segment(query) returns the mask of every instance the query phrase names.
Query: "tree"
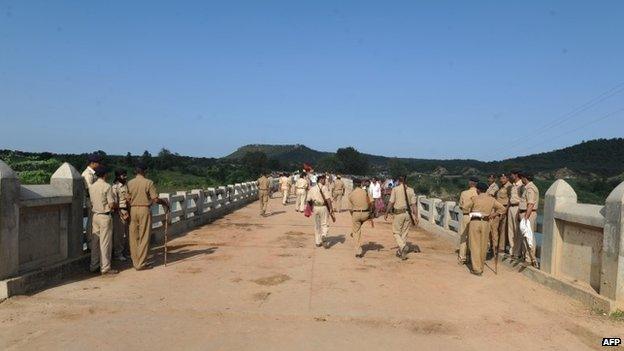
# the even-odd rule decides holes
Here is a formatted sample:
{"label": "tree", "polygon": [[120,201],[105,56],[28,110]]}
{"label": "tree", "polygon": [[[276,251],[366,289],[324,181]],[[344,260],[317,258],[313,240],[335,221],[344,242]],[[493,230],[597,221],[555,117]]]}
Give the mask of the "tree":
{"label": "tree", "polygon": [[403,176],[407,174],[408,172],[407,164],[397,159],[394,158],[389,160],[388,165],[388,169],[390,176],[394,179],[398,178],[399,176]]}
{"label": "tree", "polygon": [[344,165],[336,156],[332,155],[324,158],[319,161],[317,167],[319,171],[324,172],[329,172],[340,173],[344,172]]}
{"label": "tree", "polygon": [[132,156],[130,152],[127,152],[127,153],[124,159],[124,163],[125,165],[130,167],[134,165],[134,161]]}
{"label": "tree", "polygon": [[146,150],[145,150],[141,157],[141,164],[142,162],[145,166],[150,167],[152,164],[152,157],[150,153]]}
{"label": "tree", "polygon": [[160,169],[171,169],[175,164],[175,155],[169,150],[165,148],[161,148],[161,149],[158,154],[157,159],[157,167]]}
{"label": "tree", "polygon": [[260,151],[247,151],[241,160],[242,165],[246,168],[249,173],[250,177],[258,177],[261,173],[265,171],[268,165],[268,160],[267,156],[264,152]]}
{"label": "tree", "polygon": [[345,148],[341,148],[337,150],[336,155],[337,159],[345,166],[342,173],[358,175],[364,175],[368,172],[369,166],[368,159],[353,147],[349,147]]}

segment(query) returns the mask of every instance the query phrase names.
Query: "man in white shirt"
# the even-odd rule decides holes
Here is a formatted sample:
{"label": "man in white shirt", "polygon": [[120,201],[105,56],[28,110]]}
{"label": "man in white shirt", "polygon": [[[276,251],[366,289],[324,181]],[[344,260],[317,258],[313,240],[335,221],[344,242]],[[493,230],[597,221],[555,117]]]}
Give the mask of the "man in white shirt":
{"label": "man in white shirt", "polygon": [[374,178],[370,185],[368,191],[369,189],[369,194],[372,199],[374,203],[374,217],[378,217],[379,213],[384,211],[384,206],[382,196],[382,188],[379,179]]}

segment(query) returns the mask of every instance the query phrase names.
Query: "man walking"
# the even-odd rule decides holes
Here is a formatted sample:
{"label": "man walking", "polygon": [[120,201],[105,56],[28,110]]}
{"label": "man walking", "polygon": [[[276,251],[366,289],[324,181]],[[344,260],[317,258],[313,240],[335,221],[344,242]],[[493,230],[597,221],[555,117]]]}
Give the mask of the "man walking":
{"label": "man walking", "polygon": [[91,252],[90,272],[95,272],[99,269],[102,275],[111,274],[116,274],[119,272],[111,268],[112,232],[113,229],[112,224],[111,212],[116,209],[116,204],[114,200],[111,187],[106,181],[106,175],[107,171],[104,166],[98,165],[93,172],[98,179],[88,188],[92,206],[91,210],[93,214],[92,231],[92,236],[90,244]]}
{"label": "man walking", "polygon": [[152,267],[146,264],[148,254],[152,225],[150,208],[152,204],[161,204],[168,213],[170,208],[167,199],[160,199],[152,180],[145,178],[147,167],[140,163],[136,168],[136,176],[128,182],[128,191],[130,195],[130,231],[129,243],[133,265],[136,270],[140,270],[151,269]]}
{"label": "man walking", "polygon": [[384,218],[387,219],[389,213],[393,213],[394,216],[392,229],[394,237],[398,247],[396,255],[406,261],[409,248],[406,242],[410,227],[412,226],[412,217],[416,226],[419,222],[419,216],[417,204],[417,199],[414,190],[405,184],[405,177],[401,176],[398,180],[398,185],[393,188],[391,193],[387,210]]}
{"label": "man walking", "polygon": [[112,189],[114,201],[118,206],[117,210],[112,213],[113,217],[113,258],[119,261],[127,261],[123,253],[127,250],[129,222],[130,216],[129,211],[129,207],[127,203],[127,198],[129,197],[127,185],[127,172],[124,170],[115,171],[115,177]]}
{"label": "man walking", "polygon": [[332,191],[332,204],[333,202],[335,212],[336,212],[340,213],[342,208],[342,199],[345,193],[345,185],[341,178],[341,175],[337,175],[335,180],[334,183]]}
{"label": "man walking", "polygon": [[329,248],[329,244],[326,239],[328,234],[330,212],[332,211],[329,193],[325,185],[326,183],[325,175],[319,175],[317,178],[317,183],[315,186],[311,187],[307,194],[306,201],[310,203],[313,207],[313,215],[315,226],[315,243],[318,248],[322,245],[327,249]]}
{"label": "man walking", "polygon": [[478,178],[474,177],[470,177],[468,182],[469,188],[461,192],[460,197],[459,206],[462,211],[463,215],[460,225],[460,241],[458,255],[458,260],[459,264],[465,264],[467,259],[468,243],[468,226],[470,219],[469,214],[470,210],[468,206],[471,203],[470,200],[477,195],[476,186]]}
{"label": "man walking", "polygon": [[257,181],[258,185],[260,205],[261,209],[260,210],[260,215],[265,217],[266,213],[267,205],[269,200],[270,182],[269,178],[266,176],[266,172],[262,172],[261,177]]}
{"label": "man walking", "polygon": [[301,173],[295,184],[296,188],[296,206],[295,210],[298,212],[303,212],[305,209],[306,194],[308,187],[308,181],[305,173]]}
{"label": "man walking", "polygon": [[282,193],[282,203],[285,207],[288,202],[289,191],[290,185],[290,180],[286,173],[283,173],[279,179],[280,189]]}
{"label": "man walking", "polygon": [[371,201],[369,194],[365,190],[361,188],[361,179],[353,179],[354,189],[349,195],[348,199],[351,206],[352,228],[350,236],[355,238],[355,257],[361,258],[363,255],[361,244],[361,229],[363,224],[370,219]]}

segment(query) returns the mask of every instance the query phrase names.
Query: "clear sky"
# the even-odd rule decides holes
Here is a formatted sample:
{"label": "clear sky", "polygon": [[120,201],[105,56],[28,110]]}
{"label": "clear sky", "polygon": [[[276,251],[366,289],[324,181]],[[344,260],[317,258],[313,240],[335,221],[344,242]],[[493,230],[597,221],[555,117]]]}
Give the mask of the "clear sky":
{"label": "clear sky", "polygon": [[245,143],[301,144],[328,152],[349,144],[364,152],[393,156],[432,158],[473,158],[487,160],[551,150],[598,137],[624,137],[624,1],[333,1],[49,1],[0,1],[0,148],[60,152],[86,152],[100,149],[113,154],[156,152],[162,147],[188,156],[224,156]]}

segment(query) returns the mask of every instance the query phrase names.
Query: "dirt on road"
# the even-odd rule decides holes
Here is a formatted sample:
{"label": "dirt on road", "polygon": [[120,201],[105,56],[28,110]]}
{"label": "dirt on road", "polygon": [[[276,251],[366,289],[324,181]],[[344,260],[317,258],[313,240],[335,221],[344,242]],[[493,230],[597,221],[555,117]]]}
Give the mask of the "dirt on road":
{"label": "dirt on road", "polygon": [[273,215],[260,217],[257,202],[212,223],[170,241],[170,265],[161,266],[161,249],[152,250],[156,267],[148,271],[123,270],[118,276],[104,277],[84,273],[31,296],[13,297],[0,304],[0,350],[221,350],[225,349],[286,350],[599,350],[603,337],[624,337],[624,324],[593,313],[575,301],[529,280],[522,275],[501,265],[497,276],[487,269],[482,278],[469,274],[466,268],[457,264],[453,245],[446,240],[420,230],[413,230],[408,240],[419,253],[410,253],[408,261],[401,261],[393,255],[396,249],[389,224],[378,218],[374,230],[366,223],[362,242],[365,246],[365,258],[355,259],[349,213],[340,213],[330,228],[331,248],[314,248],[312,220],[294,211],[294,205],[282,206],[279,199],[271,199]]}

